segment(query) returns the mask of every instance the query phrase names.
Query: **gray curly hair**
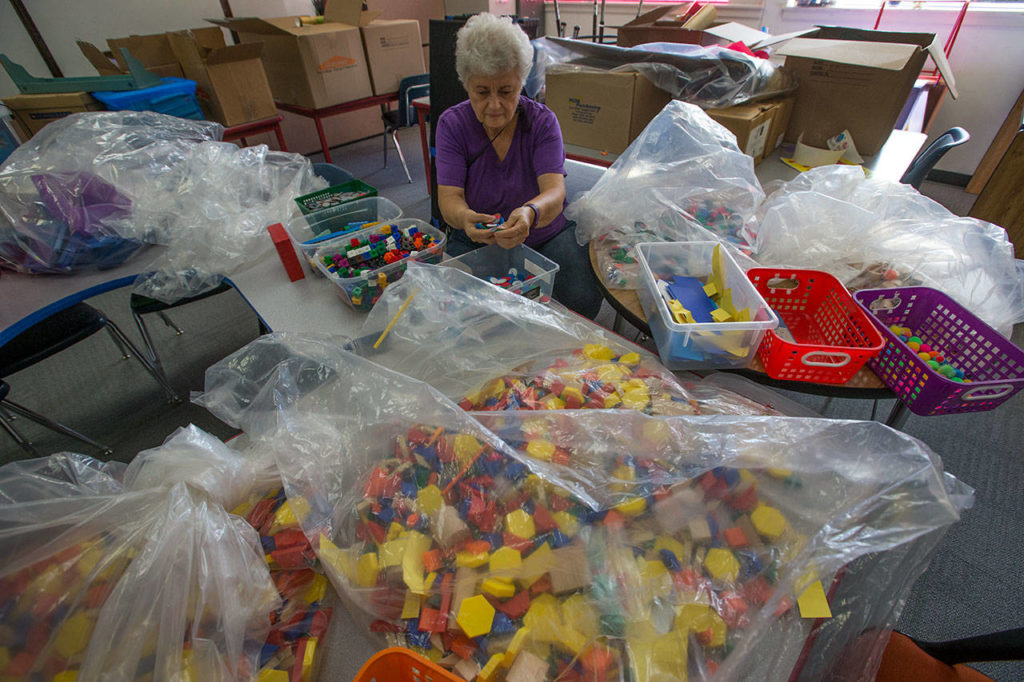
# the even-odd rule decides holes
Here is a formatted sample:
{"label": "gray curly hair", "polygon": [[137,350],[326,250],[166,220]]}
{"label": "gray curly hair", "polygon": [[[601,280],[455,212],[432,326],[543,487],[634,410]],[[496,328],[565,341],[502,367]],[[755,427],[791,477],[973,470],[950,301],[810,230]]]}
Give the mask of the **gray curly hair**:
{"label": "gray curly hair", "polygon": [[518,25],[512,22],[511,17],[500,17],[482,12],[471,17],[457,33],[456,48],[456,69],[459,80],[465,87],[469,78],[476,76],[495,76],[513,69],[518,73],[521,83],[525,83],[532,66],[533,48],[528,37]]}

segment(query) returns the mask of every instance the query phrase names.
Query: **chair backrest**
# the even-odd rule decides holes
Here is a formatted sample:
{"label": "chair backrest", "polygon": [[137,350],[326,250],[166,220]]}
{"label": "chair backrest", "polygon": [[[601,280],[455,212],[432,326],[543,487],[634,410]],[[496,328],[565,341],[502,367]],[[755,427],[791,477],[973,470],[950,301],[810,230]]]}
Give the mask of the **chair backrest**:
{"label": "chair backrest", "polygon": [[407,127],[417,123],[417,112],[411,101],[420,97],[429,96],[430,88],[430,76],[427,72],[406,77],[401,80],[399,90],[399,119],[401,127]]}
{"label": "chair backrest", "polygon": [[971,137],[965,129],[958,127],[953,127],[942,134],[917,156],[900,179],[900,183],[912,185],[915,189],[920,189],[921,184],[929,172],[947,151],[968,141]]}

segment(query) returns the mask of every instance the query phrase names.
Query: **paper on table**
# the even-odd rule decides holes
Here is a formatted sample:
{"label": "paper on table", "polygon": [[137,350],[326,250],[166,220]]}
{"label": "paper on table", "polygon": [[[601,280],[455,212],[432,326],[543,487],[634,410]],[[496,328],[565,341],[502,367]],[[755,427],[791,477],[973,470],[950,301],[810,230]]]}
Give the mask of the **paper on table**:
{"label": "paper on table", "polygon": [[849,131],[844,129],[843,132],[827,140],[826,144],[830,150],[841,150],[843,153],[841,159],[845,162],[853,164],[860,164],[865,161],[859,154],[852,136]]}

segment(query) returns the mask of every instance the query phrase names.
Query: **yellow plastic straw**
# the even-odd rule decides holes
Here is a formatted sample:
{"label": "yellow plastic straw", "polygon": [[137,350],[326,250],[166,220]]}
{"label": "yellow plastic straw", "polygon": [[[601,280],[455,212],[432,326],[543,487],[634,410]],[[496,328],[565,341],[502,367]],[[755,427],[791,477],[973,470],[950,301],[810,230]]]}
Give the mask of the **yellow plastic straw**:
{"label": "yellow plastic straw", "polygon": [[384,330],[373,346],[374,349],[378,349],[381,344],[403,313],[418,291],[418,288],[414,287],[408,298],[404,301],[394,316]]}

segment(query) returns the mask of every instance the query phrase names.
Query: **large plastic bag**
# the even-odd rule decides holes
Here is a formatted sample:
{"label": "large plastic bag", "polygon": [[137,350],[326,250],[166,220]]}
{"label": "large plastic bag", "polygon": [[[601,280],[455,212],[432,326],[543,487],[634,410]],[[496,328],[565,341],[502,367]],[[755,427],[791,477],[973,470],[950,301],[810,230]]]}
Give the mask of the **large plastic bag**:
{"label": "large plastic bag", "polygon": [[1002,228],[976,219],[957,216],[908,185],[867,178],[858,167],[826,166],[807,171],[770,194],[761,207],[748,235],[754,258],[762,264],[819,269],[837,276],[851,290],[895,286],[928,286],[944,291],[1008,337],[1015,322],[1024,321],[1024,285],[1017,270],[1013,248]]}
{"label": "large plastic bag", "polygon": [[787,84],[781,71],[768,60],[718,46],[704,46],[669,43],[653,43],[629,48],[577,40],[545,37],[532,41],[536,52],[531,83],[541,82],[546,73],[554,69],[563,68],[608,71],[636,71],[676,99],[706,108],[725,107],[784,90]]}
{"label": "large plastic bag", "polygon": [[278,600],[254,532],[242,519],[232,516],[200,490],[180,482],[160,488],[124,489],[106,466],[79,455],[60,454],[46,459],[0,467],[0,550],[5,558],[0,571],[0,589],[7,628],[0,629],[0,643],[7,655],[2,674],[14,678],[72,676],[78,680],[245,680],[256,669],[258,649],[268,633],[267,614]]}
{"label": "large plastic bag", "polygon": [[[713,239],[745,246],[743,226],[755,213],[765,195],[754,173],[753,160],[738,149],[734,135],[696,106],[673,100],[659,113],[591,189],[570,204],[566,210],[566,217],[577,222],[576,235],[580,244],[598,239],[599,256],[621,250],[620,264],[635,264],[631,248],[641,241],[677,241],[689,238]],[[617,281],[612,267],[602,267],[602,275],[610,286],[635,289],[639,284],[635,268],[626,268]]]}
{"label": "large plastic bag", "polygon": [[[656,356],[554,302],[542,303],[499,288],[454,268],[411,263],[403,280],[389,286],[368,316],[359,336],[351,343],[354,352],[402,374],[425,381],[468,410],[608,408],[621,407],[656,414],[766,414],[770,411],[731,392],[698,385],[686,378],[678,378],[664,368]],[[376,343],[393,319],[394,323],[381,343]]]}
{"label": "large plastic bag", "polygon": [[229,275],[259,261],[274,249],[265,227],[275,223],[284,223],[298,211],[293,198],[326,187],[326,182],[313,173],[311,161],[301,155],[270,150],[264,145],[242,148],[230,143],[208,143],[193,146],[185,156],[179,169],[181,184],[165,197],[163,205],[153,207],[171,216],[162,242],[169,248],[153,266],[156,271],[137,280],[132,292],[168,303],[215,288],[221,282],[221,275]]}
{"label": "large plastic bag", "polygon": [[167,303],[214,288],[222,276],[262,257],[271,247],[264,227],[287,220],[296,210],[291,198],[324,186],[325,182],[314,175],[309,160],[299,155],[270,151],[264,146],[239,149],[235,144],[219,142],[224,129],[217,123],[190,120],[149,112],[120,111],[74,114],[51,124],[12,154],[0,170],[0,266],[28,273],[72,273],[88,268],[110,268],[121,264],[146,244],[160,244],[169,247],[152,268],[160,271],[136,284],[136,292]]}
{"label": "large plastic bag", "polygon": [[114,267],[130,257],[144,242],[151,241],[158,227],[144,217],[146,201],[168,191],[176,179],[173,171],[193,145],[220,139],[222,127],[216,123],[183,119],[147,112],[97,112],[70,116],[54,122],[15,150],[0,170],[0,266],[28,273],[65,273],[91,267]]}
{"label": "large plastic bag", "polygon": [[[287,358],[274,350],[282,371],[270,374],[243,415],[245,426],[277,459],[290,501],[304,500],[301,523],[343,599],[387,643],[411,646],[470,679],[485,667],[510,666],[528,679],[553,679],[569,667],[586,679],[706,679],[716,672],[724,679],[782,679],[798,668],[802,649],[823,653],[812,665],[826,679],[848,645],[865,646],[861,630],[869,625],[878,635],[842,672],[869,679],[908,590],[943,532],[970,502],[972,492],[942,472],[939,460],[921,442],[876,423],[769,417],[651,417],[632,411],[464,413],[434,389],[341,351],[322,382],[295,393]],[[823,600],[834,615],[812,637]],[[882,599],[872,590],[886,584]]]}

